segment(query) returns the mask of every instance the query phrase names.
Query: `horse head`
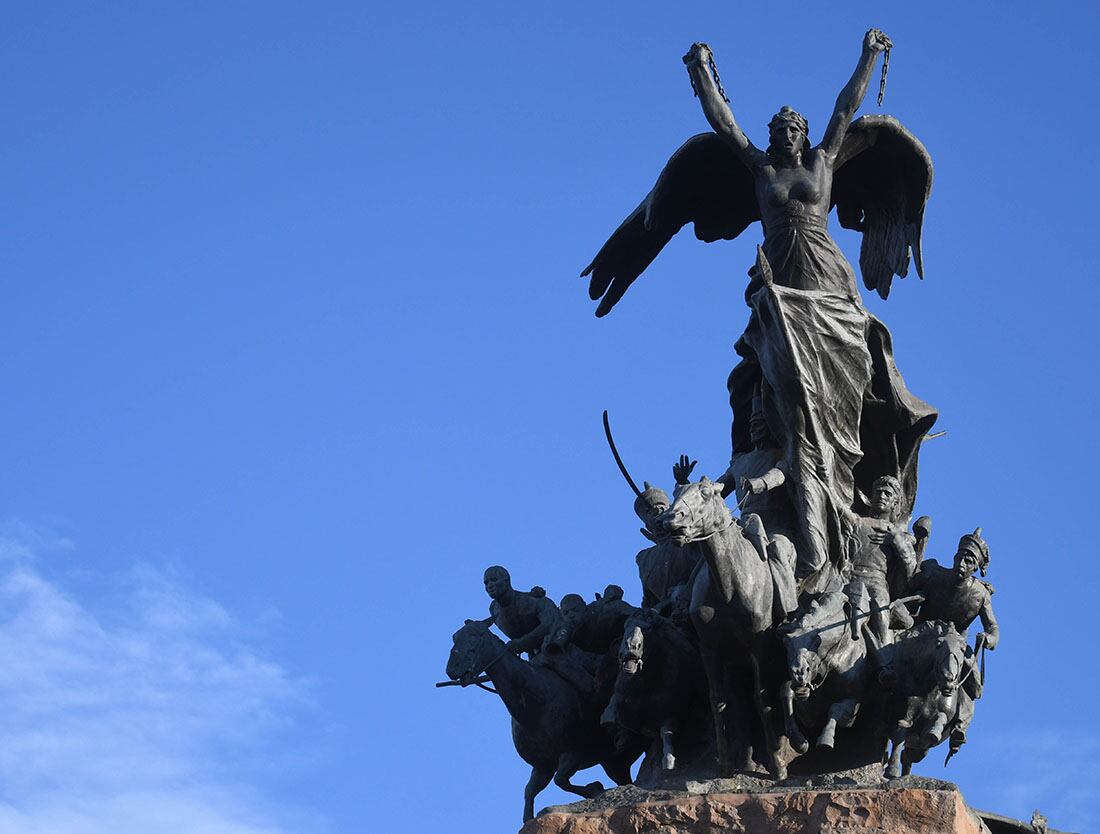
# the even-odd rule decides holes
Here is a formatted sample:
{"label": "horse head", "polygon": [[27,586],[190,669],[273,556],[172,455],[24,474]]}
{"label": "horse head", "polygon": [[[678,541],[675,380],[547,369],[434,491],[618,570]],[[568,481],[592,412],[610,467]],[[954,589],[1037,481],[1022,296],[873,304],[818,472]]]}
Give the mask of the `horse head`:
{"label": "horse head", "polygon": [[704,476],[701,481],[678,487],[673,504],[659,517],[658,522],[669,534],[673,541],[680,546],[707,538],[729,527],[732,522],[732,516],[722,496],[722,484],[711,481]]}
{"label": "horse head", "polygon": [[644,633],[641,624],[633,620],[627,622],[618,656],[621,672],[629,676],[634,675],[643,668],[645,643]]}
{"label": "horse head", "polygon": [[448,678],[458,682],[464,687],[471,684],[507,651],[502,641],[488,629],[493,620],[466,620],[464,626],[453,634],[453,646],[449,656],[446,671]]}
{"label": "horse head", "polygon": [[965,638],[949,627],[944,629],[937,640],[934,653],[933,670],[935,685],[944,696],[949,696],[955,692],[961,684],[965,667],[965,657],[966,647]]}
{"label": "horse head", "polygon": [[797,700],[807,700],[815,687],[815,678],[820,678],[822,671],[822,662],[819,655],[820,639],[815,629],[800,627],[795,624],[789,624],[781,632],[781,639],[787,653],[788,668],[787,670],[793,694]]}

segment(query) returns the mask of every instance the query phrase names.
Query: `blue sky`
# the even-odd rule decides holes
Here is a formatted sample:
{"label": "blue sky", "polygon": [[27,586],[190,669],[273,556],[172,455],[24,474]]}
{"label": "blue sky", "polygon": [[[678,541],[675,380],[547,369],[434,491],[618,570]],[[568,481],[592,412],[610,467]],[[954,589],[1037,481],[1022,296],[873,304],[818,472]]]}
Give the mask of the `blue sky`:
{"label": "blue sky", "polygon": [[[0,38],[0,249],[5,325],[0,331],[0,647],[0,832],[296,832],[506,830],[518,823],[526,769],[511,749],[505,711],[485,692],[436,690],[454,629],[487,607],[479,576],[488,563],[509,565],[518,586],[590,594],[615,581],[637,600],[633,555],[642,545],[628,494],[605,448],[598,417],[608,407],[634,477],[668,485],[672,460],[684,450],[719,475],[729,456],[725,380],[747,312],[741,297],[759,231],[706,247],[688,233],[675,240],[608,318],[597,321],[577,273],[650,185],[672,150],[706,125],[679,58],[694,39],[713,45],[736,114],[758,144],[780,104],[801,109],[818,137],[870,25],[895,39],[885,106],[927,144],[937,169],[925,230],[926,281],[901,281],[887,302],[864,300],[893,329],[898,363],[913,392],[937,406],[948,435],[925,448],[917,510],[935,518],[929,555],[948,559],[960,534],[981,524],[991,545],[995,607],[1004,629],[967,747],[944,771],[933,754],[919,772],[957,781],[972,804],[1025,818],[1038,806],[1057,828],[1096,828],[1099,735],[1085,716],[1098,682],[1090,650],[1089,594],[1099,578],[1093,541],[1096,389],[1095,264],[1097,13],[1090,4],[850,4],[768,11],[746,4],[364,4],[360,3],[9,4]],[[834,229],[854,260],[857,235]]]}

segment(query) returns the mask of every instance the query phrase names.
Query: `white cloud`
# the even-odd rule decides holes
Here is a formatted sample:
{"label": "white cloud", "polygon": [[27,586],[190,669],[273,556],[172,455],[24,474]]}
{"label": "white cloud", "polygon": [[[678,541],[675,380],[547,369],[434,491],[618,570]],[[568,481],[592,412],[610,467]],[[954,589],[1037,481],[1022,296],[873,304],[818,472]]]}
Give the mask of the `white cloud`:
{"label": "white cloud", "polygon": [[191,591],[173,574],[142,564],[122,576],[92,577],[108,587],[104,594],[90,591],[92,583],[54,580],[34,556],[44,551],[71,548],[71,544],[10,523],[0,526],[0,834],[280,834],[320,828],[319,818],[278,805],[255,786],[259,764],[269,757],[279,730],[288,726],[291,714],[306,703],[306,685],[248,646],[231,614],[213,600]]}
{"label": "white cloud", "polygon": [[997,788],[993,793],[998,797],[997,806],[989,809],[1015,815],[1027,820],[1036,807],[1048,818],[1050,826],[1060,830],[1080,832],[1095,831],[1100,824],[1100,793],[1096,790],[1100,782],[1100,737],[1083,725],[1079,732],[1068,733],[1041,728],[1012,734],[994,734],[983,742],[994,754],[1000,768]]}

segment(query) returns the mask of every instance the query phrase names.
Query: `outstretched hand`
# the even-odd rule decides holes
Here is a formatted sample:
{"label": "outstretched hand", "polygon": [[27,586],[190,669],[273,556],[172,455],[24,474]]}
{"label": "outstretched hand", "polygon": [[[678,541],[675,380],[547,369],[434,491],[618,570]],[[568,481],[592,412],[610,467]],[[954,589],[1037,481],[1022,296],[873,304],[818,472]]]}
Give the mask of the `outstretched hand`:
{"label": "outstretched hand", "polygon": [[865,35],[863,45],[864,49],[876,53],[878,53],[892,47],[892,42],[886,34],[881,30],[876,28],[871,28]]}
{"label": "outstretched hand", "polygon": [[673,475],[676,483],[680,485],[685,485],[689,483],[691,474],[698,461],[690,461],[688,455],[681,455],[679,461],[673,465]]}

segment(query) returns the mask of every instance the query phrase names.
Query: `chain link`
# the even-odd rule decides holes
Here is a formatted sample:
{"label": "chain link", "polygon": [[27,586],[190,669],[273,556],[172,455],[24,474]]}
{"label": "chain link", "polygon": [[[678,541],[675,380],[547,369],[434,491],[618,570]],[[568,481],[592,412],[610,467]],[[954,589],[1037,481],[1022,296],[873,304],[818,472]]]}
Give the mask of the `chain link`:
{"label": "chain link", "polygon": [[717,88],[717,90],[722,99],[728,104],[730,101],[726,94],[719,75],[713,52],[708,49],[708,61],[712,76]]}
{"label": "chain link", "polygon": [[887,46],[884,51],[882,70],[878,95],[877,100],[877,104],[880,108],[883,103],[886,86],[890,52],[891,47]]}
{"label": "chain link", "polygon": [[[712,51],[707,46],[707,53],[706,62],[716,86],[717,91],[723,100],[728,104],[730,101],[723,87],[717,68],[715,59]],[[688,64],[687,69],[693,93],[696,98],[699,94],[691,71],[691,66]]]}

